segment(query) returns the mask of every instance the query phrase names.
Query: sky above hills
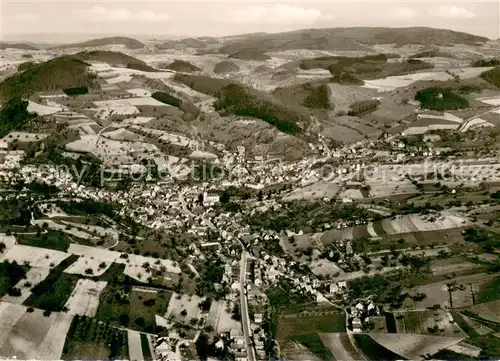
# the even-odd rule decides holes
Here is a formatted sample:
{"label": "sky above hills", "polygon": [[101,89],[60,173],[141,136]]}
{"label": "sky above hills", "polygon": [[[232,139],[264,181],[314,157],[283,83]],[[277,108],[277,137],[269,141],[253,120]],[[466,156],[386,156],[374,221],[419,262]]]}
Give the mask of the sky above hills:
{"label": "sky above hills", "polygon": [[161,36],[218,36],[254,32],[276,32],[307,28],[363,26],[388,26],[393,27],[426,26],[463,31],[496,39],[500,37],[500,0],[479,1],[471,0],[462,2],[442,0],[400,1],[356,0],[290,1],[273,2],[264,0],[250,2],[238,0],[227,1],[189,0],[185,1],[153,0],[140,2],[111,0],[104,1],[44,0],[0,0],[0,37],[4,40],[27,40],[30,36],[47,37],[46,41],[56,40],[56,34],[65,34],[65,42],[73,38],[89,38],[96,35]]}

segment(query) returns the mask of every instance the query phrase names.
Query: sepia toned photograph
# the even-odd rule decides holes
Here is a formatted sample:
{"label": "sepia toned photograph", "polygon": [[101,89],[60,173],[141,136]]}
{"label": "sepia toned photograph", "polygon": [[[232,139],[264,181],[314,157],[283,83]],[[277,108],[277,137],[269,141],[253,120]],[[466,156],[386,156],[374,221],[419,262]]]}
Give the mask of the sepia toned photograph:
{"label": "sepia toned photograph", "polygon": [[280,1],[210,0],[0,0],[0,360],[131,361],[500,361],[500,0],[316,0],[284,0]]}

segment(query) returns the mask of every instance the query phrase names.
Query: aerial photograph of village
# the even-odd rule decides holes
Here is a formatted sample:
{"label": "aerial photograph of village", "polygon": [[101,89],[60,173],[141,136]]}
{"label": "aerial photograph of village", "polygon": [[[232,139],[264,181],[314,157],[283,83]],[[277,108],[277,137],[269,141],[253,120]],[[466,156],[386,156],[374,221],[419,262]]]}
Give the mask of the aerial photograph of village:
{"label": "aerial photograph of village", "polygon": [[0,7],[0,359],[39,360],[230,361],[285,360],[309,361],[500,360],[500,3],[496,1],[333,1],[329,2],[159,1],[153,2],[5,0]]}

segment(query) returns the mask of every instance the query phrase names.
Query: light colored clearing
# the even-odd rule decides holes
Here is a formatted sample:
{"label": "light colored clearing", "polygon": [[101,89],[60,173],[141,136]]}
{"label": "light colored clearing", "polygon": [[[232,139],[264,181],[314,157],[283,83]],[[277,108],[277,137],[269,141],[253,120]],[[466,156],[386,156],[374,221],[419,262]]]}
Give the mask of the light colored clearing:
{"label": "light colored clearing", "polygon": [[130,128],[134,130],[140,131],[154,136],[160,139],[168,142],[174,145],[184,146],[188,146],[190,147],[196,145],[197,141],[184,136],[179,134],[175,134],[160,130],[148,128],[137,125],[132,125]]}
{"label": "light colored clearing", "polygon": [[[17,283],[15,287],[21,290],[21,296],[17,297],[6,295],[1,299],[4,301],[18,304],[22,304],[25,300],[29,298],[32,293],[31,288],[35,286],[42,281],[49,275],[50,271],[48,268],[32,267],[26,274],[26,279],[23,279]],[[25,286],[27,282],[32,285],[29,287]]]}
{"label": "light colored clearing", "polygon": [[133,254],[129,254],[127,260],[123,258],[117,258],[116,263],[132,264],[141,265],[141,266],[145,263],[149,263],[152,269],[160,269],[162,266],[165,267],[167,272],[172,273],[181,273],[180,267],[173,261],[165,259],[158,259],[151,257],[147,257]]}
{"label": "light colored clearing", "polygon": [[194,98],[193,101],[196,102],[208,100],[215,100],[215,98],[203,93],[196,91],[188,86],[181,83],[178,83],[170,79],[162,79],[162,82],[174,90],[178,95],[182,96],[186,96],[190,98]]}
{"label": "light colored clearing", "polygon": [[30,313],[26,312],[26,307],[2,302],[0,305],[0,356],[9,358],[49,360],[56,360],[61,358],[66,335],[72,320],[72,316],[59,313],[52,313],[47,317],[43,315],[43,310],[36,309]]}
{"label": "light colored clearing", "polygon": [[376,89],[380,92],[385,92],[392,91],[400,87],[405,87],[410,85],[418,81],[445,81],[454,78],[449,74],[443,71],[439,72],[425,72],[405,75],[397,76],[391,76],[384,78],[372,80],[365,80],[363,87],[367,88]]}
{"label": "light colored clearing", "polygon": [[238,330],[242,330],[241,323],[237,321],[232,319],[231,314],[226,310],[232,309],[233,305],[226,301],[212,301],[207,320],[207,325],[211,325],[217,333],[223,333],[228,332],[234,329]]}
{"label": "light colored clearing", "polygon": [[12,132],[11,132],[3,138],[3,140],[9,142],[9,143],[14,141],[25,142],[29,142],[40,141],[48,137],[48,134],[29,133],[25,132],[20,132],[14,131]]}
{"label": "light colored clearing", "polygon": [[332,282],[347,281],[362,278],[362,277],[380,275],[393,272],[395,271],[404,269],[404,267],[400,265],[393,267],[385,267],[380,270],[372,269],[367,273],[361,270],[359,271],[352,272],[340,274],[340,275],[334,278],[332,278]]}
{"label": "light colored clearing", "polygon": [[461,130],[462,132],[466,132],[467,131],[471,128],[494,127],[492,126],[495,126],[491,123],[487,121],[480,118],[476,118],[466,123],[466,124]]}
{"label": "light colored clearing", "polygon": [[[121,264],[125,264],[124,274],[128,275],[136,279],[144,282],[151,276],[151,272],[149,272],[142,266],[147,263],[152,270],[164,270],[165,272],[178,274],[181,273],[181,268],[172,261],[164,259],[158,259],[151,257],[147,257],[139,255],[127,254],[127,258],[120,257],[124,253],[99,248],[75,244],[71,244],[68,250],[68,253],[75,254],[89,258],[93,258],[109,265],[114,262]],[[141,277],[137,276],[141,273]]]}
{"label": "light colored clearing", "polygon": [[330,333],[326,334],[322,333],[318,333],[323,343],[333,356],[335,360],[344,361],[354,361],[354,358],[347,351],[343,346],[340,337],[344,334],[338,333]]}
{"label": "light colored clearing", "polygon": [[16,239],[14,236],[10,235],[9,236],[4,233],[0,233],[0,242],[4,243],[6,247],[4,251],[3,250],[3,254],[7,253],[16,243]]}
{"label": "light colored clearing", "polygon": [[109,264],[113,263],[118,258],[119,258],[122,253],[114,251],[88,246],[71,243],[69,248],[67,252],[71,254],[75,254],[77,255],[84,256],[87,258],[92,258],[100,260],[101,262],[105,262]]}
{"label": "light colored clearing", "polygon": [[417,311],[414,310],[406,312],[394,312],[394,316],[396,317],[397,333],[420,334],[427,334],[429,329],[436,327],[439,329],[439,335],[452,337],[465,336],[466,334],[462,332],[456,323],[449,321],[453,319],[451,314],[447,311],[443,310],[437,310],[433,311],[429,310],[423,311]]}
{"label": "light colored clearing", "polygon": [[0,302],[0,355],[5,357],[9,357],[12,355],[4,355],[2,346],[5,342],[9,334],[16,324],[21,317],[25,314],[26,310],[25,306],[13,304],[5,302]]}
{"label": "light colored clearing", "polygon": [[109,139],[120,141],[143,141],[144,139],[145,138],[137,134],[126,129],[120,128],[122,129],[118,129],[111,131],[102,133],[102,136]]}
{"label": "light colored clearing", "polygon": [[324,259],[320,259],[310,262],[310,268],[314,275],[329,275],[337,273],[342,274],[345,272],[333,262],[328,261],[330,260]]}
{"label": "light colored clearing", "polygon": [[100,139],[98,135],[82,135],[80,139],[66,145],[66,149],[81,152],[89,152],[95,155],[104,161],[108,160],[112,161],[115,157],[122,156],[131,155],[134,153],[147,154],[145,153],[154,154],[161,154],[158,148],[153,144],[141,142],[127,142],[112,140],[101,137]]}
{"label": "light colored clearing", "polygon": [[117,91],[122,90],[117,85],[111,84],[103,84],[100,86],[102,91],[107,92]]}
{"label": "light colored clearing", "polygon": [[15,261],[20,264],[27,262],[33,267],[50,268],[56,266],[69,256],[69,253],[67,253],[55,250],[16,244],[6,253],[0,258],[0,261]]}
{"label": "light colored clearing", "polygon": [[443,349],[447,348],[462,341],[465,337],[444,337],[427,335],[413,334],[396,334],[372,333],[370,335],[376,342],[397,354],[411,360],[421,359],[423,355],[431,354],[432,355]]}
{"label": "light colored clearing", "polygon": [[141,337],[139,332],[131,330],[127,330],[128,342],[129,355],[130,361],[140,361],[144,360],[143,351],[142,353]]}
{"label": "light colored clearing", "polygon": [[209,159],[213,160],[218,158],[217,155],[213,154],[213,153],[196,150],[189,155],[189,158],[194,159]]}
{"label": "light colored clearing", "polygon": [[367,182],[372,188],[370,193],[373,195],[374,186],[378,184],[382,186],[391,185],[401,188],[405,183],[411,185],[410,181],[406,177],[406,175],[417,178],[430,173],[439,171],[448,170],[454,178],[457,183],[467,181],[478,182],[485,178],[491,181],[500,178],[496,171],[499,166],[496,159],[486,159],[495,163],[485,164],[469,164],[465,163],[461,164],[457,162],[440,162],[426,161],[421,163],[386,165],[380,165],[365,171],[365,175],[368,180]]}
{"label": "light colored clearing", "polygon": [[371,222],[367,224],[367,231],[371,238],[372,237],[377,237],[378,235],[375,230],[374,227],[373,223]]}
{"label": "light colored clearing", "polygon": [[167,328],[169,327],[169,323],[167,319],[159,315],[156,315],[155,313],[155,321],[157,326]]}
{"label": "light colored clearing", "polygon": [[96,282],[88,279],[79,279],[75,287],[65,305],[69,310],[66,314],[94,317],[96,314],[99,303],[99,298],[101,293],[107,285],[107,282],[101,281]]}
{"label": "light colored clearing", "polygon": [[422,113],[419,116],[424,119],[433,119],[444,120],[459,123],[461,124],[463,121],[463,119],[450,113],[445,112],[443,115],[438,115]]}
{"label": "light colored clearing", "polygon": [[462,227],[468,223],[467,219],[465,218],[450,214],[443,214],[436,216],[423,216],[415,214],[401,216],[400,214],[393,219],[386,219],[382,220],[382,225],[385,232],[389,235],[395,235],[405,233],[439,230]]}
{"label": "light colored clearing", "polygon": [[[106,263],[98,259],[84,256],[80,256],[77,261],[76,261],[65,270],[64,271],[65,273],[74,274],[78,274],[86,276],[100,276],[111,266],[111,262]],[[90,274],[86,272],[87,269],[91,269],[92,273]],[[105,267],[100,267],[103,263]]]}
{"label": "light colored clearing", "polygon": [[67,229],[65,225],[55,222],[51,220],[44,219],[40,219],[32,221],[35,224],[39,224],[37,225],[42,226],[46,222],[49,228],[61,231],[70,235],[84,239],[89,239],[98,240],[99,238],[95,236],[93,236],[89,233],[73,228]]}
{"label": "light colored clearing", "polygon": [[128,118],[124,120],[121,124],[127,124],[125,125],[136,124],[146,124],[150,122],[152,120],[156,118],[152,117],[138,117],[140,116],[133,118]]}
{"label": "light colored clearing", "polygon": [[[464,290],[456,289],[452,294],[453,308],[469,307],[473,305],[472,292],[478,293],[481,285],[484,284],[494,278],[494,276],[486,274],[474,274],[476,275],[457,277],[453,279],[426,285],[415,287],[414,292],[422,292],[428,296],[422,301],[415,304],[420,308],[429,307],[439,304],[443,307],[450,307],[449,294],[447,283],[456,281],[458,285],[464,285]],[[413,307],[413,302],[408,303]]]}
{"label": "light colored clearing", "polygon": [[477,98],[476,100],[480,101],[487,104],[496,106],[500,106],[500,97],[496,96],[498,97],[482,98]]}
{"label": "light colored clearing", "polygon": [[[188,295],[184,294],[180,295],[176,293],[174,293],[171,298],[169,304],[165,317],[168,319],[171,317],[178,322],[183,323],[189,323],[192,318],[198,319],[201,311],[197,305],[202,301],[202,298],[196,295]],[[184,309],[187,313],[186,316],[180,315]],[[177,298],[180,296],[180,299]]]}
{"label": "light colored clearing", "polygon": [[127,99],[130,104],[137,106],[152,106],[159,107],[161,106],[170,107],[170,105],[161,102],[151,97],[136,97],[138,98],[133,98]]}
{"label": "light colored clearing", "polygon": [[448,70],[452,75],[457,76],[461,79],[468,79],[477,77],[482,73],[489,70],[493,69],[493,67],[464,67],[466,68],[452,69]]}
{"label": "light colored clearing", "polygon": [[115,100],[95,101],[94,103],[98,108],[98,109],[95,115],[101,119],[105,119],[112,115],[130,115],[139,113],[139,110],[127,99],[117,99]]}
{"label": "light colored clearing", "polygon": [[294,191],[283,198],[284,201],[300,200],[305,199],[321,199],[326,197],[331,198],[335,196],[340,189],[340,185],[333,183],[316,183]]}
{"label": "light colored clearing", "polygon": [[29,358],[43,360],[57,360],[61,358],[66,336],[72,322],[73,316],[59,313],[57,313],[53,322],[50,328],[46,334],[42,343]]}
{"label": "light colored clearing", "polygon": [[29,100],[28,103],[27,111],[31,113],[35,113],[39,115],[48,115],[56,113],[60,111],[63,111],[65,109],[61,106],[57,107],[51,106],[42,105]]}
{"label": "light colored clearing", "polygon": [[133,88],[135,89],[131,89],[125,90],[129,93],[139,97],[149,97],[151,96],[151,92],[148,90],[140,88]]}
{"label": "light colored clearing", "polygon": [[402,135],[420,135],[432,130],[445,130],[456,129],[458,128],[460,124],[433,124],[426,126],[422,126],[410,127],[403,132],[402,131]]}
{"label": "light colored clearing", "polygon": [[[141,75],[147,78],[154,79],[165,79],[172,78],[175,74],[175,72],[162,71],[154,72],[148,72],[134,69],[126,68],[110,67],[110,68],[99,71],[98,75],[106,79],[107,82],[111,84],[115,84],[123,81],[127,82],[132,79],[132,75]],[[108,79],[108,77],[118,77],[119,79],[114,78]]]}
{"label": "light colored clearing", "polygon": [[339,194],[339,198],[361,199],[365,198],[364,197],[360,189],[345,189]]}
{"label": "light colored clearing", "polygon": [[74,227],[82,228],[86,231],[97,236],[110,237],[116,240],[118,239],[118,234],[115,229],[110,228],[106,228],[98,226],[91,225],[87,225],[79,223],[66,221],[61,221],[66,225],[68,225]]}
{"label": "light colored clearing", "polygon": [[81,124],[80,127],[86,134],[96,134],[95,130],[90,126],[94,124],[92,123],[84,123],[86,124]]}
{"label": "light colored clearing", "polygon": [[475,305],[471,307],[471,311],[478,315],[482,318],[495,322],[500,322],[500,300],[496,300],[498,301],[494,301]]}
{"label": "light colored clearing", "polygon": [[124,82],[129,82],[131,79],[132,81],[132,75],[128,74],[119,74],[121,75],[115,74],[117,76],[115,76],[108,78],[105,79],[108,84],[116,84]]}
{"label": "light colored clearing", "polygon": [[457,344],[452,345],[446,349],[457,353],[466,355],[472,357],[478,358],[482,350],[480,348],[472,345],[470,345],[464,342],[461,342]]}
{"label": "light colored clearing", "polygon": [[436,265],[431,267],[431,268],[433,275],[440,275],[456,273],[481,267],[479,264],[465,261],[461,261],[461,263],[455,263],[447,265]]}

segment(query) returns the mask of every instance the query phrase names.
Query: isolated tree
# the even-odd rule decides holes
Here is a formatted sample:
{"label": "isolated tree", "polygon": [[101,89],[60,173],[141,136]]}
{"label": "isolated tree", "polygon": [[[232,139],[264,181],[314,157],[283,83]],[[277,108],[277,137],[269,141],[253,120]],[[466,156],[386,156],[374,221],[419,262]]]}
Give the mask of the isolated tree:
{"label": "isolated tree", "polygon": [[230,195],[228,191],[224,190],[221,196],[220,201],[222,203],[228,203],[230,200]]}

